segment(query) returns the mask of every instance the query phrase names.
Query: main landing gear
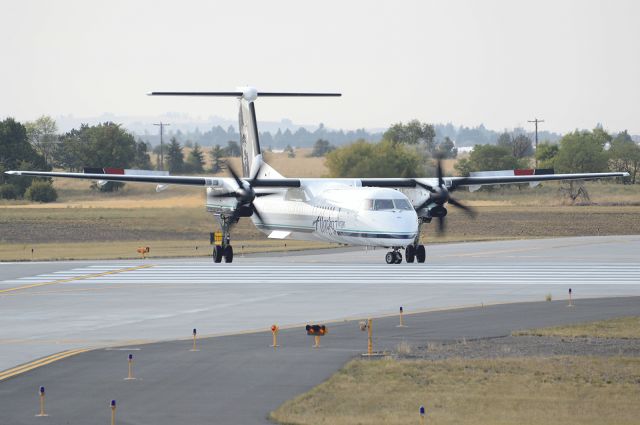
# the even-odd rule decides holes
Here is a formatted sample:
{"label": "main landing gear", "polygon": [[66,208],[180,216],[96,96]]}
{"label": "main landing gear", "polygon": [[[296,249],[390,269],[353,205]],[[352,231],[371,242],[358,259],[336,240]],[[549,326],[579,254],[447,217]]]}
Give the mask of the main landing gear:
{"label": "main landing gear", "polygon": [[[424,263],[426,258],[426,253],[424,245],[418,244],[420,245],[409,245],[405,247],[405,259],[407,263],[414,263],[414,261],[420,263]],[[395,248],[386,254],[385,259],[387,264],[400,264],[403,258],[401,253],[399,251],[400,248]]]}
{"label": "main landing gear", "polygon": [[[224,260],[225,263],[232,263],[233,259],[233,249],[230,243],[230,233],[229,231],[232,224],[232,218],[225,215],[220,215],[216,217],[221,227],[222,233],[222,245],[214,245],[212,254],[212,258],[215,263],[220,263]],[[237,221],[237,217],[235,220]]]}

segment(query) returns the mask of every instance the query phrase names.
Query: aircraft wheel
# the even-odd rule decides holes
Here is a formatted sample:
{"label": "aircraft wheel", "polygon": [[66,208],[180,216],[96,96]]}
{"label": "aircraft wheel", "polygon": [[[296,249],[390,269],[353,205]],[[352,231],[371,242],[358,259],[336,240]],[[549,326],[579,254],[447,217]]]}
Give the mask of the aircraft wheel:
{"label": "aircraft wheel", "polygon": [[221,246],[219,245],[215,245],[213,249],[213,252],[212,257],[214,262],[216,263],[220,263],[222,260],[223,254],[223,250]]}
{"label": "aircraft wheel", "polygon": [[402,255],[401,253],[396,251],[395,253],[394,251],[395,263],[396,264],[401,264],[402,262]]}
{"label": "aircraft wheel", "polygon": [[385,256],[386,263],[389,264],[394,264],[395,262],[395,256],[393,252],[388,252]]}
{"label": "aircraft wheel", "polygon": [[231,245],[227,245],[225,249],[224,250],[224,259],[225,263],[232,263],[233,259],[233,249]]}
{"label": "aircraft wheel", "polygon": [[405,249],[405,258],[407,263],[413,263],[415,259],[415,257],[416,251],[414,246],[412,245],[408,245]]}
{"label": "aircraft wheel", "polygon": [[415,252],[417,262],[420,263],[424,263],[426,258],[426,253],[424,245],[418,245],[416,248],[416,254]]}

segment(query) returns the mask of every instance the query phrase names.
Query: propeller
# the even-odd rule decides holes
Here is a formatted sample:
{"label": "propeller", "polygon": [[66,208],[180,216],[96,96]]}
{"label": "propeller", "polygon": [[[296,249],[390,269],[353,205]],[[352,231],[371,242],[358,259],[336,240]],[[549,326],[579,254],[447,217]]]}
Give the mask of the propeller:
{"label": "propeller", "polygon": [[226,167],[238,186],[236,190],[212,195],[212,197],[219,198],[235,198],[238,203],[231,216],[230,226],[233,226],[242,215],[243,209],[247,209],[251,211],[250,216],[254,214],[263,223],[263,219],[258,209],[254,203],[256,198],[276,194],[279,192],[262,192],[256,193],[252,186],[257,179],[262,170],[264,164],[262,162],[251,178],[242,180],[230,163],[226,163]]}
{"label": "propeller", "polygon": [[449,203],[454,206],[461,209],[471,217],[475,217],[476,213],[473,209],[461,203],[451,196],[449,193],[455,189],[453,187],[450,191],[446,186],[443,178],[442,161],[440,157],[436,157],[436,167],[438,183],[436,187],[414,180],[416,185],[421,187],[430,192],[430,197],[415,210],[420,210],[431,204],[436,204],[436,206],[431,209],[431,211],[437,213],[438,221],[438,230],[440,234],[445,231],[445,218],[447,211],[443,204]]}

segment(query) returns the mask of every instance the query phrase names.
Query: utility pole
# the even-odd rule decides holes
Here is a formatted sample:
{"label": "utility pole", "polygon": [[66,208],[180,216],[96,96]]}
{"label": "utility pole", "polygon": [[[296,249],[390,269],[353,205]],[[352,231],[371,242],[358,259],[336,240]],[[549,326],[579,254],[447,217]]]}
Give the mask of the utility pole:
{"label": "utility pole", "polygon": [[536,153],[535,158],[535,166],[537,169],[538,163],[537,158],[538,138],[538,123],[543,123],[544,121],[545,120],[540,120],[536,118],[534,120],[530,120],[527,122],[531,123],[535,123],[535,149]]}
{"label": "utility pole", "polygon": [[159,164],[161,172],[162,171],[164,171],[164,164],[163,143],[163,131],[165,126],[170,126],[170,124],[161,122],[157,123],[152,124],[160,127],[160,160]]}

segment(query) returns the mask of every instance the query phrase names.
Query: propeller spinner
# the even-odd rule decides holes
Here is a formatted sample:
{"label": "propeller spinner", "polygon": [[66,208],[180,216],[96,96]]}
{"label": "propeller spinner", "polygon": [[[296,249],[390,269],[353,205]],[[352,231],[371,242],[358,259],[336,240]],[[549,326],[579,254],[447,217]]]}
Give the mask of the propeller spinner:
{"label": "propeller spinner", "polygon": [[[211,195],[216,198],[235,198],[237,201],[237,205],[231,216],[230,222],[233,226],[241,216],[250,216],[255,214],[262,223],[263,219],[258,209],[254,203],[256,198],[275,194],[279,192],[262,192],[256,193],[253,188],[253,184],[256,180],[262,169],[262,164],[258,168],[251,178],[245,180],[241,179],[230,163],[226,163],[227,168],[238,186],[237,190]],[[250,211],[250,215],[245,213]]]}
{"label": "propeller spinner", "polygon": [[454,206],[461,209],[471,217],[475,217],[476,213],[473,209],[465,205],[458,201],[450,195],[450,191],[453,191],[454,189],[449,190],[446,186],[443,178],[442,163],[441,158],[437,158],[436,166],[437,170],[438,185],[434,187],[427,184],[415,181],[416,185],[421,187],[430,192],[430,197],[415,210],[420,210],[431,204],[435,204],[437,206],[431,208],[431,211],[436,213],[438,220],[438,230],[441,234],[445,229],[445,217],[447,213],[446,207],[444,207],[444,204],[449,203]]}

